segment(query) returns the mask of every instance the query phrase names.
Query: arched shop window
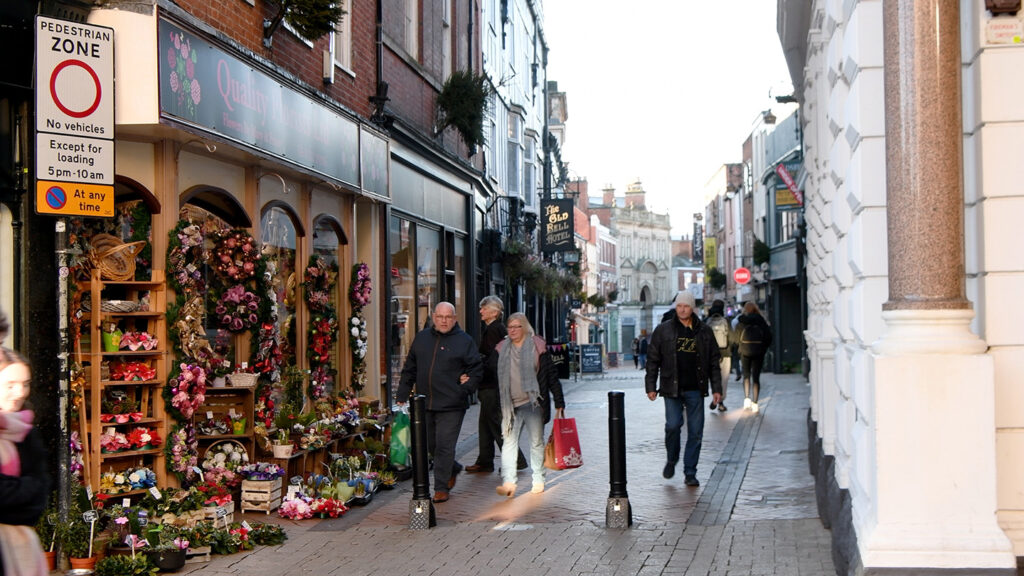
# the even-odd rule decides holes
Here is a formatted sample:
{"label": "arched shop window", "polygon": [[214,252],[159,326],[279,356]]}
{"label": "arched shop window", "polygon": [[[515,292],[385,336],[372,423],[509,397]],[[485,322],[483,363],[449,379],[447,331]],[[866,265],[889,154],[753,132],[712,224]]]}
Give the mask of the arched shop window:
{"label": "arched shop window", "polygon": [[[342,265],[341,245],[347,244],[347,238],[340,223],[335,217],[324,214],[314,218],[312,245],[314,255],[309,260],[306,274],[307,288],[304,292],[310,317],[308,344],[310,362],[311,380],[322,384],[322,388],[313,392],[326,396],[332,396],[345,387],[344,381],[338,381],[338,368],[342,365],[341,342],[347,340],[345,326],[338,326],[346,321],[342,304],[346,277]],[[313,276],[309,272],[318,258],[319,272]],[[333,317],[334,327],[332,332],[329,322]]]}
{"label": "arched shop window", "polygon": [[265,260],[277,306],[277,322],[280,330],[283,364],[293,366],[296,362],[297,327],[296,322],[297,299],[302,295],[299,286],[302,282],[301,272],[298,268],[298,237],[303,235],[303,230],[291,208],[284,203],[272,202],[266,205],[262,211],[260,228],[260,239],[262,254]]}

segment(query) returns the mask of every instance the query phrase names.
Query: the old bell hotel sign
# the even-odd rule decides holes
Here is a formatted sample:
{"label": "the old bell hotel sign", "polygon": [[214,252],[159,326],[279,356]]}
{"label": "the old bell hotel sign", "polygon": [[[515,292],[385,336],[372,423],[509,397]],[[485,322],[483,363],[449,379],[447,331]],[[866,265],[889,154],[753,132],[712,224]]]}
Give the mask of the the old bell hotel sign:
{"label": "the old bell hotel sign", "polygon": [[541,245],[542,251],[548,253],[575,250],[574,237],[574,207],[572,199],[561,199],[542,202],[542,230]]}

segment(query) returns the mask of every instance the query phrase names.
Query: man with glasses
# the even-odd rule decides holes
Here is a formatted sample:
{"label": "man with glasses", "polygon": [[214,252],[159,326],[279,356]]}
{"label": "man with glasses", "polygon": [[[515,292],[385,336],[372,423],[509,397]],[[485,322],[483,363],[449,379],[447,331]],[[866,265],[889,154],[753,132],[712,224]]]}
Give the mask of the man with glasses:
{"label": "man with glasses", "polygon": [[[471,393],[478,386],[482,372],[480,357],[473,339],[457,325],[454,305],[442,301],[435,307],[432,326],[417,333],[411,345],[401,376],[395,398],[398,405],[405,405],[413,391],[426,396],[426,426],[428,450],[433,456],[434,484],[434,503],[446,502],[462,465],[455,461],[455,449]],[[464,382],[459,382],[462,375],[467,375]]]}

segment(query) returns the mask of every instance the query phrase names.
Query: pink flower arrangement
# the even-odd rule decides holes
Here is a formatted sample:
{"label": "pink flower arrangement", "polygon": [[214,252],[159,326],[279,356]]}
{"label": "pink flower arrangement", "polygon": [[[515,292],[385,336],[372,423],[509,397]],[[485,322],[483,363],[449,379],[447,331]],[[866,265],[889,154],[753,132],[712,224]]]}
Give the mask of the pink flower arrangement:
{"label": "pink flower arrangement", "polygon": [[108,428],[100,437],[100,445],[103,452],[110,453],[128,449],[133,446],[124,433],[119,432],[112,428]]}
{"label": "pink flower arrangement", "polygon": [[184,419],[190,419],[198,407],[205,403],[206,375],[205,369],[200,366],[186,363],[179,364],[180,372],[176,377],[167,382],[170,389],[171,405],[180,412]]}
{"label": "pink flower arrangement", "polygon": [[138,351],[139,349],[148,350],[146,351],[155,349],[158,343],[158,339],[146,332],[138,332],[128,331],[123,334],[120,341],[119,346],[122,350],[127,349],[133,351]]}
{"label": "pink flower arrangement", "polygon": [[193,468],[198,464],[198,447],[195,435],[194,429],[190,424],[176,428],[169,438],[167,450],[169,470],[178,474],[185,479],[191,479],[195,474]]}
{"label": "pink flower arrangement", "polygon": [[372,283],[369,268],[364,262],[353,265],[350,289],[350,302],[355,307],[361,307],[369,304],[372,290]]}
{"label": "pink flower arrangement", "polygon": [[246,290],[242,284],[236,284],[226,290],[219,299],[214,310],[221,325],[233,332],[237,332],[248,329],[258,322],[258,313],[260,302],[260,298],[252,292]]}
{"label": "pink flower arrangement", "polygon": [[300,498],[297,498],[283,502],[279,510],[280,517],[288,518],[294,520],[299,520],[313,517],[313,511],[309,504]]}

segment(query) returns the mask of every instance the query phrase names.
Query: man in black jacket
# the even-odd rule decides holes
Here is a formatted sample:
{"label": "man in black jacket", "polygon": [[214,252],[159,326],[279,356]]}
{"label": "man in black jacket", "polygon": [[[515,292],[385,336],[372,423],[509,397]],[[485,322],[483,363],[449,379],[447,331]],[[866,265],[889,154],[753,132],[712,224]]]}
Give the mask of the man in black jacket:
{"label": "man in black jacket", "polygon": [[[434,476],[434,502],[446,502],[462,465],[455,461],[455,449],[465,414],[469,406],[469,395],[478,386],[482,371],[479,353],[473,339],[457,325],[454,305],[442,301],[435,307],[432,326],[417,333],[410,348],[396,393],[396,404],[405,404],[413,391],[426,396],[426,428],[429,452],[433,454]],[[465,383],[460,383],[460,377],[464,374],[469,377]]]}
{"label": "man in black jacket", "polygon": [[653,402],[659,394],[664,398],[666,415],[665,438],[668,459],[662,474],[666,478],[673,478],[680,455],[681,430],[685,415],[687,438],[683,460],[686,486],[700,486],[696,476],[702,441],[704,421],[703,398],[708,395],[709,380],[714,403],[720,404],[722,396],[722,386],[719,349],[711,329],[694,314],[695,300],[691,291],[681,291],[675,297],[676,316],[658,326],[653,333],[648,351],[645,386],[648,397]]}

